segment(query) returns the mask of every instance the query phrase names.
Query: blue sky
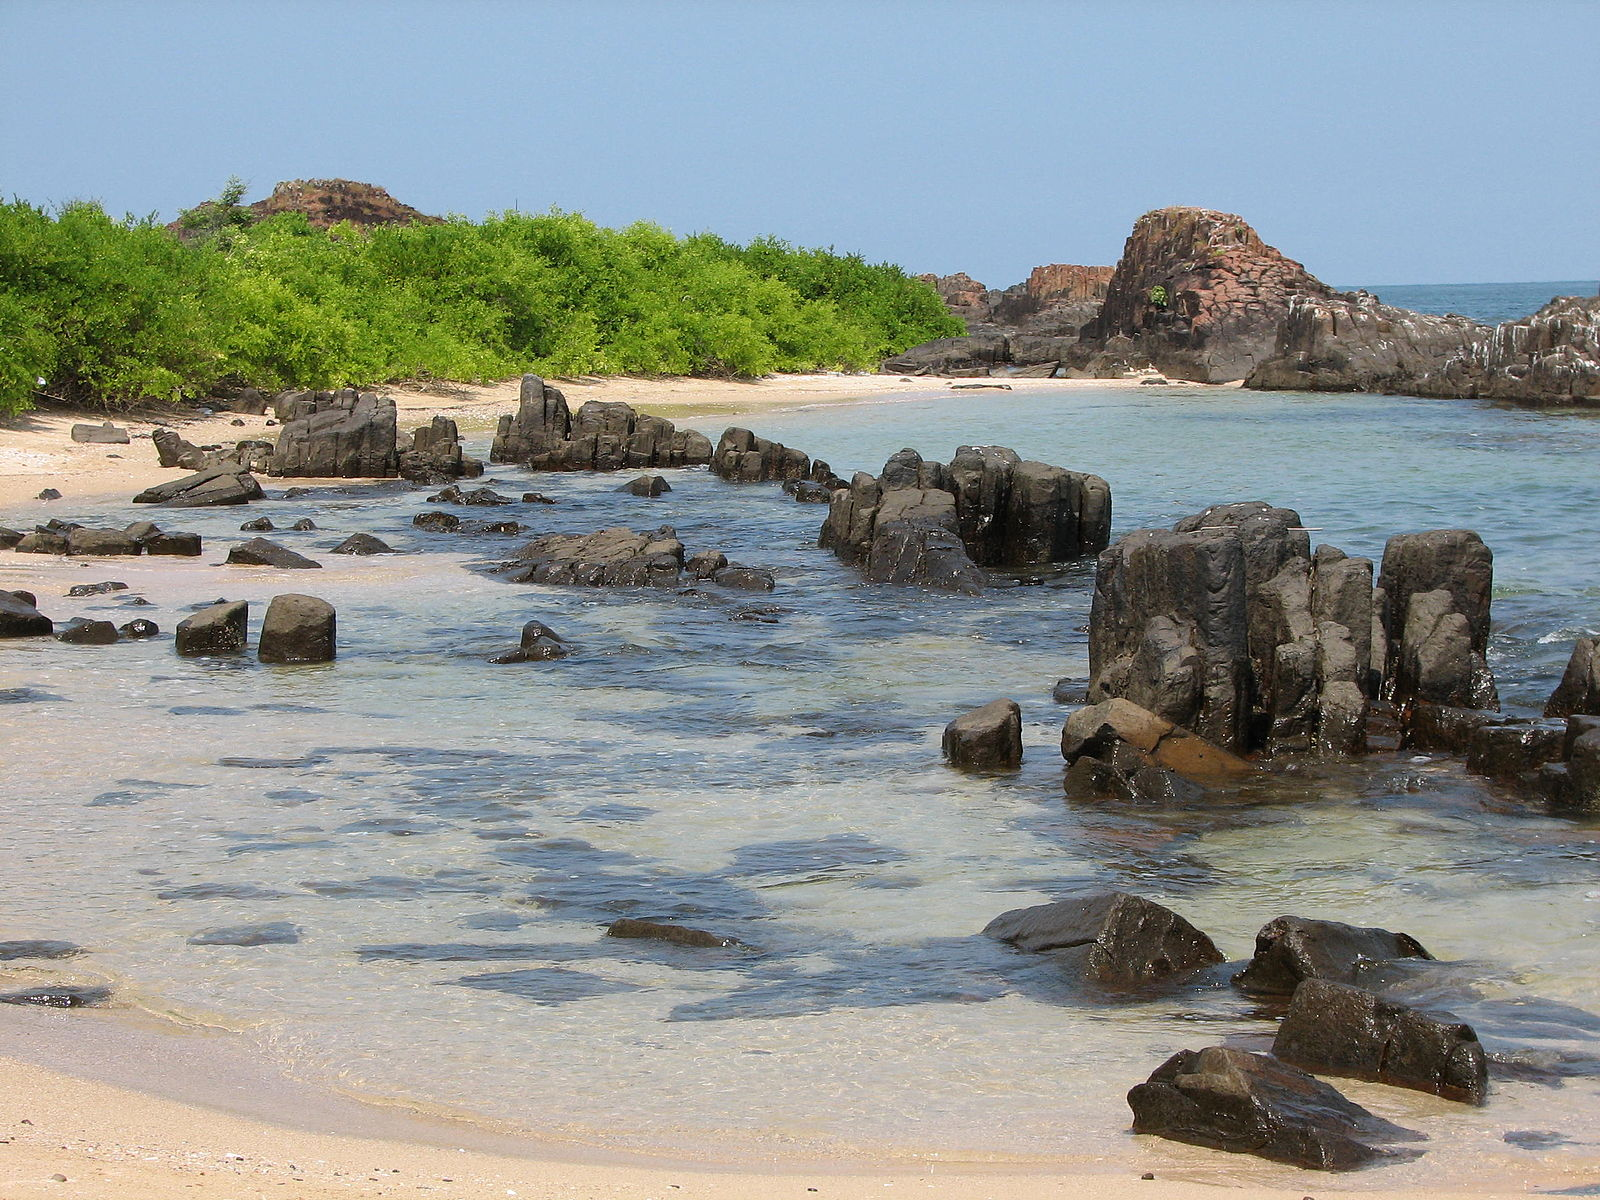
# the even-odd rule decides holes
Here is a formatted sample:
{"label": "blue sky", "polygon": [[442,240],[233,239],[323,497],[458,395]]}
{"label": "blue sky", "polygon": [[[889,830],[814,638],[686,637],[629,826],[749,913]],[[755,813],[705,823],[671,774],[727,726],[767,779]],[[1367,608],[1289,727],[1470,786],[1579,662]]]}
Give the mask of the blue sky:
{"label": "blue sky", "polygon": [[1005,286],[1041,262],[1114,263],[1134,218],[1151,207],[1191,203],[1240,213],[1269,241],[1333,284],[1590,279],[1600,273],[1600,1],[1143,0],[1135,3],[830,0],[568,0],[564,3],[228,0],[199,3],[0,0],[0,193],[42,203],[95,198],[115,212],[175,214],[240,175],[258,198],[280,179],[339,176],[375,182],[426,212],[576,209],[607,225],[648,219],[681,233],[708,229],[739,240],[765,233]]}

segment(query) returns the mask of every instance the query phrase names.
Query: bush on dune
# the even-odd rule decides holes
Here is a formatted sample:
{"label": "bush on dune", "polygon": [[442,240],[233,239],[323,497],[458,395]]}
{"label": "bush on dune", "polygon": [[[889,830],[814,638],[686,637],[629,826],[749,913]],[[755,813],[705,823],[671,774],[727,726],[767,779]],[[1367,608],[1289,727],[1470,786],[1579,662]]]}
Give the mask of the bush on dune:
{"label": "bush on dune", "polygon": [[960,331],[931,288],[894,267],[765,238],[742,247],[705,233],[681,239],[648,223],[611,231],[569,212],[495,214],[481,222],[317,229],[299,214],[282,214],[249,226],[211,216],[203,235],[182,243],[152,220],[113,220],[94,204],[71,204],[54,215],[21,201],[0,205],[0,412],[27,408],[42,378],[46,394],[106,406],[194,397],[228,385],[323,388],[417,378],[486,379],[535,370],[548,374],[617,373],[757,376],[776,371],[867,368],[914,343]]}

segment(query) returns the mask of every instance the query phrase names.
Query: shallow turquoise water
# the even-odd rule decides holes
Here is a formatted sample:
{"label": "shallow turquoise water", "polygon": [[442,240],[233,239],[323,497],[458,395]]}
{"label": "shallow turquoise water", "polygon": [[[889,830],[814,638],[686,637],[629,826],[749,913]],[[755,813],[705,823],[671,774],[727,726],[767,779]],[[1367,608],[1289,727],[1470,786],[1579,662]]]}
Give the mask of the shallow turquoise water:
{"label": "shallow turquoise water", "polygon": [[[302,1075],[621,1145],[803,1153],[832,1149],[1061,1158],[1239,1173],[1274,1171],[1127,1135],[1123,1093],[1175,1049],[1229,1039],[1260,1046],[1272,1027],[1219,981],[1170,998],[1115,1006],[1074,993],[1050,969],[973,936],[994,914],[1090,881],[1129,888],[1176,906],[1240,959],[1266,920],[1289,911],[1408,930],[1476,980],[1476,997],[1450,996],[1492,1043],[1594,1056],[1597,1034],[1558,1004],[1592,1009],[1600,894],[1596,827],[1548,815],[1441,762],[1386,757],[1292,774],[1190,811],[1152,812],[1063,800],[1054,681],[1084,676],[1092,563],[976,600],[868,587],[813,544],[824,510],[792,503],[773,485],[724,485],[702,472],[668,472],[675,491],[656,502],[616,494],[619,478],[496,472],[503,493],[537,487],[560,503],[498,510],[548,532],[673,522],[685,542],[779,572],[772,598],[512,587],[472,569],[521,542],[412,533],[423,493],[389,488],[171,518],[208,536],[205,559],[100,564],[0,555],[0,586],[36,589],[50,615],[152,616],[166,629],[200,600],[249,597],[306,589],[338,605],[342,658],[327,668],[177,660],[169,640],[104,648],[0,642],[0,686],[34,694],[2,706],[8,871],[0,877],[6,936],[70,937],[94,949],[74,967],[105,973],[146,1006],[236,1027]],[[1509,707],[1536,708],[1553,687],[1574,636],[1600,629],[1600,427],[1596,417],[1379,397],[1316,397],[1179,387],[934,393],[922,400],[771,414],[749,423],[848,472],[908,445],[944,459],[960,444],[994,442],[1111,480],[1117,533],[1237,498],[1295,506],[1320,540],[1375,557],[1390,533],[1465,524],[1497,553],[1494,662]],[[1423,1159],[1370,1176],[1379,1185],[1517,1172],[1534,1156],[1501,1140],[1510,1129],[1556,1129],[1577,1144],[1539,1152],[1557,1165],[1600,1144],[1595,1075],[1557,1087],[1507,1083],[1483,1112],[1359,1084],[1351,1094],[1434,1137]],[[962,777],[939,764],[938,734],[950,716],[999,694],[1023,704],[1028,756],[1015,777]],[[216,566],[244,516],[265,512],[281,526],[309,514],[322,530],[279,538],[327,567],[295,575]],[[757,950],[723,956],[600,939],[617,915],[658,916],[738,936]],[[494,668],[483,661],[535,617],[574,640],[579,653],[559,663]],[[299,928],[296,945],[189,945],[197,932],[270,921]],[[412,552],[392,559],[341,560],[318,551],[361,529]],[[155,606],[62,598],[70,583],[122,578]],[[146,512],[65,500],[49,516],[128,519]],[[774,624],[729,619],[742,604],[772,600],[784,607]]]}

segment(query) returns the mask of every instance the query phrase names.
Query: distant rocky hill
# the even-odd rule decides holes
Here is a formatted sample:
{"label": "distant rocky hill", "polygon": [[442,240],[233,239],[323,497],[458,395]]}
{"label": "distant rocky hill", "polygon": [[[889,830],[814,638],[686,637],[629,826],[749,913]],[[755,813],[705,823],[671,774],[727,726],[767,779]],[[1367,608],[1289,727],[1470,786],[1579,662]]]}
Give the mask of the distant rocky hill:
{"label": "distant rocky hill", "polygon": [[[285,212],[303,213],[314,227],[327,228],[345,221],[361,226],[420,223],[427,224],[443,223],[442,218],[424,213],[395,199],[382,186],[342,179],[315,179],[279,182],[269,196],[243,207],[255,222]],[[181,237],[193,233],[191,225],[181,218],[167,227]],[[203,213],[216,207],[213,201],[205,201],[189,212]]]}
{"label": "distant rocky hill", "polygon": [[[1444,397],[1477,397],[1550,404],[1600,401],[1600,298],[1559,298],[1529,318],[1489,327],[1457,315],[1436,316],[1395,308],[1364,292],[1338,293],[1266,242],[1236,214],[1189,207],[1153,210],[1136,221],[1118,265],[1101,287],[1094,268],[1040,267],[1028,284],[996,293],[962,275],[932,280],[951,309],[967,321],[970,336],[925,343],[883,363],[884,372],[962,375],[1012,374],[1110,378],[1151,367],[1171,378],[1207,383],[1240,382],[1262,389],[1392,392]],[[1075,290],[1104,300],[1073,298]]]}

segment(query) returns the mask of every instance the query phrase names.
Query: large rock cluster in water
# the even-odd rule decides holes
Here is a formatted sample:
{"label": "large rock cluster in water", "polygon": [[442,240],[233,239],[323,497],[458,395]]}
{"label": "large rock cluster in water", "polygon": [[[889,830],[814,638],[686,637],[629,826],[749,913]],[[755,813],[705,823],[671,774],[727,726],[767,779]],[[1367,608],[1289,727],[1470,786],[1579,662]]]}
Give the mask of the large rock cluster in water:
{"label": "large rock cluster in water", "polygon": [[694,430],[677,430],[671,420],[639,413],[626,403],[590,401],[571,413],[565,395],[535,374],[523,375],[517,413],[501,417],[489,456],[492,462],[521,464],[532,469],[566,471],[682,467],[708,464],[713,450],[708,438]]}
{"label": "large rock cluster in water", "polygon": [[1093,703],[1120,696],[1233,752],[1314,750],[1349,754],[1364,749],[1368,705],[1373,698],[1496,707],[1486,660],[1492,555],[1476,535],[1462,529],[1396,536],[1387,545],[1378,590],[1373,590],[1371,562],[1323,545],[1314,554],[1298,513],[1257,501],[1219,505],[1179,521],[1171,530],[1145,529],[1126,535],[1100,556],[1091,613],[1089,698]]}
{"label": "large rock cluster in water", "polygon": [[977,591],[985,585],[984,568],[1023,569],[1061,562],[1102,549],[1109,540],[1111,501],[1109,485],[1100,477],[1023,459],[1004,447],[961,447],[949,464],[926,461],[913,449],[893,454],[878,477],[857,473],[848,488],[835,492],[818,544],[859,567],[870,582],[915,583],[958,591]]}

